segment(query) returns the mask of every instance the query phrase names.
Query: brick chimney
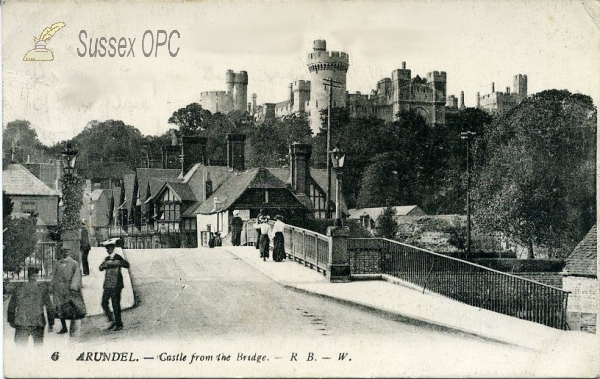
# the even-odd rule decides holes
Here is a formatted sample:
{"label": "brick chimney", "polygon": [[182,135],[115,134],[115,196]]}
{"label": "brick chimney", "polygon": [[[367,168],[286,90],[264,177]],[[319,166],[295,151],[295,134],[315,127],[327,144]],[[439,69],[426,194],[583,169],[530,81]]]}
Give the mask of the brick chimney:
{"label": "brick chimney", "polygon": [[207,138],[203,137],[191,136],[183,136],[182,139],[181,151],[182,157],[182,172],[184,176],[194,164],[199,163],[206,164],[206,150]]}
{"label": "brick chimney", "polygon": [[310,166],[310,161],[312,150],[312,146],[308,144],[295,142],[289,147],[290,165],[290,170],[292,189],[298,193],[308,194],[309,190]]}
{"label": "brick chimney", "polygon": [[234,133],[228,133],[227,136],[227,167],[236,171],[245,171],[245,141],[246,137],[244,134]]}

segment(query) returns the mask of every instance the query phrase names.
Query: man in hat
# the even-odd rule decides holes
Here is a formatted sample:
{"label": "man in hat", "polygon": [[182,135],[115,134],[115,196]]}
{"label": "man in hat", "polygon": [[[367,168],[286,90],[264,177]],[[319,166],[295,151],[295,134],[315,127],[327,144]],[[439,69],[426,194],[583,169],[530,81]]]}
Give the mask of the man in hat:
{"label": "man in hat", "polygon": [[[8,321],[11,326],[15,328],[15,333],[14,340],[16,344],[26,346],[30,335],[32,335],[34,346],[38,346],[43,343],[44,331],[47,316],[49,327],[49,332],[52,332],[54,323],[54,306],[51,299],[48,286],[38,282],[39,269],[30,266],[27,271],[28,273],[28,282],[24,283],[16,289],[10,300],[7,311]],[[46,315],[44,313],[44,306],[46,310]]]}
{"label": "man in hat", "polygon": [[[115,248],[118,242],[119,238],[112,238],[100,244],[106,248],[108,255],[99,267],[99,271],[106,271],[103,289],[103,294],[101,304],[105,314],[111,323],[107,330],[121,331],[123,327],[121,316],[121,307],[120,303],[121,297],[121,292],[124,287],[121,268],[129,269],[129,263],[120,255],[115,252]],[[109,307],[109,299],[112,305],[112,313]]]}
{"label": "man in hat", "polygon": [[235,246],[240,246],[241,244],[241,234],[243,226],[243,221],[239,215],[239,210],[234,210],[232,219],[231,223],[232,237],[232,245]]}

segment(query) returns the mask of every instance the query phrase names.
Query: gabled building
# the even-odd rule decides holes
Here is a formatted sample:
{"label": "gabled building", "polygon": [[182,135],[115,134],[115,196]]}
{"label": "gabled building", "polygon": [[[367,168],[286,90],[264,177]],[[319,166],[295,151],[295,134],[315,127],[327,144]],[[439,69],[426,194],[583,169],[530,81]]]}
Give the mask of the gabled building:
{"label": "gabled building", "polygon": [[[383,212],[386,207],[372,207],[368,208],[357,208],[349,210],[349,219],[359,219],[362,227],[374,233],[374,231],[378,224],[377,219]],[[408,206],[393,206],[396,212],[396,217],[407,216],[425,216],[426,214],[421,208],[416,205],[410,205]]]}
{"label": "gabled building", "polygon": [[20,164],[9,164],[2,170],[2,183],[3,189],[9,197],[13,203],[13,216],[27,216],[33,214],[37,214],[38,233],[42,234],[46,234],[57,227],[59,219],[59,204],[60,198],[59,193],[48,186],[28,170]]}
{"label": "gabled building", "polygon": [[[225,238],[229,232],[229,222],[234,210],[240,211],[242,219],[253,219],[262,208],[273,217],[277,214],[282,214],[288,222],[300,224],[308,218],[326,218],[325,194],[327,187],[327,170],[311,170],[309,166],[311,151],[311,145],[296,143],[290,146],[290,168],[260,168],[245,169],[245,135],[232,133],[227,135],[227,163],[222,166],[210,166],[206,157],[206,138],[183,139],[183,144],[196,144],[195,148],[182,146],[183,157],[181,170],[171,169],[137,169],[131,185],[127,185],[128,179],[124,178],[124,195],[119,199],[121,212],[132,216],[120,218],[121,222],[127,221],[119,230],[126,235],[144,234],[150,238],[144,239],[143,246],[163,246],[154,235],[179,234],[181,243],[190,246],[206,243],[210,233],[218,231]],[[332,188],[335,188],[336,175],[332,172]],[[348,214],[342,198],[341,208],[343,213]],[[335,204],[331,201],[331,209],[335,210]],[[142,248],[137,240],[134,244]]]}

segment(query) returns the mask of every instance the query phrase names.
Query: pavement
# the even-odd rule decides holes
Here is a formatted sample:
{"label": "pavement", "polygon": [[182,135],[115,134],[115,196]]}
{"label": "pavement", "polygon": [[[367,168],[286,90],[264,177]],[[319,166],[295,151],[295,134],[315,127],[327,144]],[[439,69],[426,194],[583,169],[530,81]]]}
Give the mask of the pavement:
{"label": "pavement", "polygon": [[373,280],[362,280],[349,283],[330,283],[324,275],[299,263],[288,260],[279,263],[271,260],[263,261],[254,247],[241,247],[223,246],[222,248],[230,252],[262,272],[276,282],[288,287],[330,298],[335,300],[354,304],[385,313],[389,313],[505,343],[536,350],[559,354],[563,359],[571,354],[589,353],[589,362],[600,368],[600,363],[597,356],[600,346],[597,335],[574,331],[562,331],[539,324],[460,303],[442,296],[422,289],[402,280],[385,275]]}

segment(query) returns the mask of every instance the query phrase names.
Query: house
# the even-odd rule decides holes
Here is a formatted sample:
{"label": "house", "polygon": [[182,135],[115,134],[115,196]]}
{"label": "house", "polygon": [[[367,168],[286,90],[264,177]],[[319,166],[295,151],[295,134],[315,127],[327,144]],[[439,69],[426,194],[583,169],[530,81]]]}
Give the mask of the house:
{"label": "house", "polygon": [[[374,207],[370,208],[349,209],[350,219],[359,219],[362,226],[373,233],[377,225],[377,219],[383,212],[386,207]],[[417,205],[410,205],[408,206],[393,206],[396,212],[396,217],[405,216],[423,216],[427,214]]]}
{"label": "house", "polygon": [[59,194],[56,190],[50,188],[41,180],[20,164],[9,164],[2,170],[2,181],[3,189],[9,197],[13,203],[13,216],[23,216],[33,214],[37,214],[38,234],[46,235],[57,227],[59,219],[59,203],[60,199]]}
{"label": "house", "polygon": [[[206,153],[206,137],[183,137],[181,149],[182,154],[181,169],[137,169],[132,183],[128,184],[128,178],[124,178],[124,191],[119,200],[119,230],[126,235],[144,234],[144,246],[164,246],[159,240],[169,234],[177,234],[182,245],[195,246],[207,243],[210,233],[218,231],[225,238],[229,232],[229,222],[234,210],[239,211],[243,219],[254,218],[262,208],[273,217],[277,214],[282,214],[288,222],[300,223],[307,218],[325,218],[325,198],[327,177],[326,170],[311,170],[309,164],[312,150],[310,145],[295,143],[290,146],[290,168],[245,168],[245,135],[230,132],[227,136],[227,160],[224,165],[211,165]],[[343,214],[348,214],[343,197],[340,206]],[[332,172],[332,189],[337,176]],[[332,200],[331,207],[336,207]]]}
{"label": "house", "polygon": [[570,292],[567,305],[567,322],[571,330],[579,330],[594,333],[596,332],[597,318],[598,285],[597,268],[597,227],[595,224],[581,242],[576,246],[572,252],[566,259],[566,263],[562,273],[563,276],[562,283],[563,290]]}

